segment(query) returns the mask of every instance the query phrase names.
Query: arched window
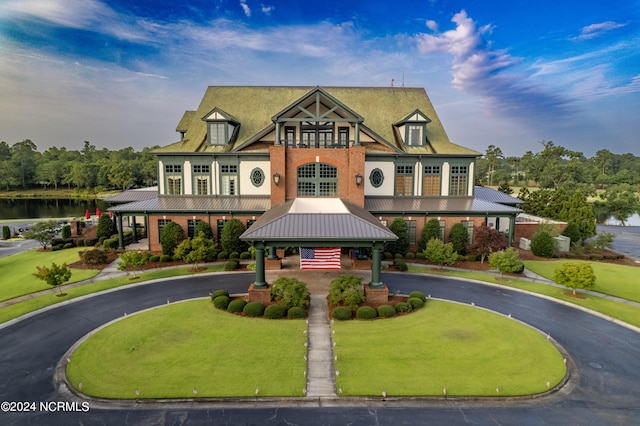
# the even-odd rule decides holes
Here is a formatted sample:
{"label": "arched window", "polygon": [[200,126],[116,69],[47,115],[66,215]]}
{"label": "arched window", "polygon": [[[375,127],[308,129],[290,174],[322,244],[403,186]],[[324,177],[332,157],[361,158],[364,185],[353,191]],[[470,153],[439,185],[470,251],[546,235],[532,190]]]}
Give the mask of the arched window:
{"label": "arched window", "polygon": [[337,196],[337,168],[331,165],[323,163],[310,163],[299,166],[297,170],[297,196],[312,196],[333,197]]}

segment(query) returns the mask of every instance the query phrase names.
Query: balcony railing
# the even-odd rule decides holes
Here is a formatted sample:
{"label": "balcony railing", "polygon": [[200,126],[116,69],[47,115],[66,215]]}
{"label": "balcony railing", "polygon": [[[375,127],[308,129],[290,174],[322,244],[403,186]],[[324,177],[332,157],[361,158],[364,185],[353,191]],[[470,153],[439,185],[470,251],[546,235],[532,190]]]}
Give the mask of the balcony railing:
{"label": "balcony railing", "polygon": [[347,148],[351,142],[344,141],[340,142],[336,141],[315,141],[289,140],[285,140],[281,143],[289,148]]}

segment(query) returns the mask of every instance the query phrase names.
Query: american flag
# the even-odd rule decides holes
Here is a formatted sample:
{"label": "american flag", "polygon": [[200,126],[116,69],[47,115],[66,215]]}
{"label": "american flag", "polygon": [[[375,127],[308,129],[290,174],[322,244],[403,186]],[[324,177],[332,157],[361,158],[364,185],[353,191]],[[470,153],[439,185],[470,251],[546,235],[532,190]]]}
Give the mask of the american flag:
{"label": "american flag", "polygon": [[341,252],[340,248],[300,248],[300,269],[303,270],[315,269],[332,270],[341,270],[340,257]]}

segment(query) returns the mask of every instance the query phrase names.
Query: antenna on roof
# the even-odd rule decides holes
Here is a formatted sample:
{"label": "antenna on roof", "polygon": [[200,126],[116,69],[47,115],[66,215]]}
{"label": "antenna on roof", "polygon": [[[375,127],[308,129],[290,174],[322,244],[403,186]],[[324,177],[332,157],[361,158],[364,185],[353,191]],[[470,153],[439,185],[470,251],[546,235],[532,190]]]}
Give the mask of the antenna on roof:
{"label": "antenna on roof", "polygon": [[393,89],[394,85],[394,78],[392,78],[391,81],[391,86]]}
{"label": "antenna on roof", "polygon": [[406,87],[405,86],[404,81],[404,73],[403,71],[402,78],[402,88]]}

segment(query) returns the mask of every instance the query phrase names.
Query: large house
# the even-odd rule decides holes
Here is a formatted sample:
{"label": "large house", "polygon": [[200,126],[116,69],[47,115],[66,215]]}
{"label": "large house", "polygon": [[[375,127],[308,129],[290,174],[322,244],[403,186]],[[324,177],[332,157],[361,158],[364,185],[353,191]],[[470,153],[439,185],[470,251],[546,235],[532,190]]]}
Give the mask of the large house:
{"label": "large house", "polygon": [[158,161],[158,188],[156,193],[128,193],[110,201],[132,201],[111,207],[121,225],[123,217],[144,216],[150,250],[159,250],[161,228],[170,221],[178,222],[190,237],[199,220],[207,221],[219,234],[227,219],[238,218],[248,227],[242,238],[258,248],[291,246],[312,247],[370,247],[376,261],[384,244],[395,237],[385,227],[399,216],[407,222],[413,249],[425,223],[432,218],[439,219],[444,239],[453,224],[462,222],[473,239],[473,226],[490,224],[505,232],[513,243],[516,216],[520,209],[475,195],[474,176],[475,162],[480,153],[451,142],[425,90],[421,88],[341,87],[282,87],[212,86],[207,89],[197,111],[186,111],[176,128],[181,140],[155,151]]}

